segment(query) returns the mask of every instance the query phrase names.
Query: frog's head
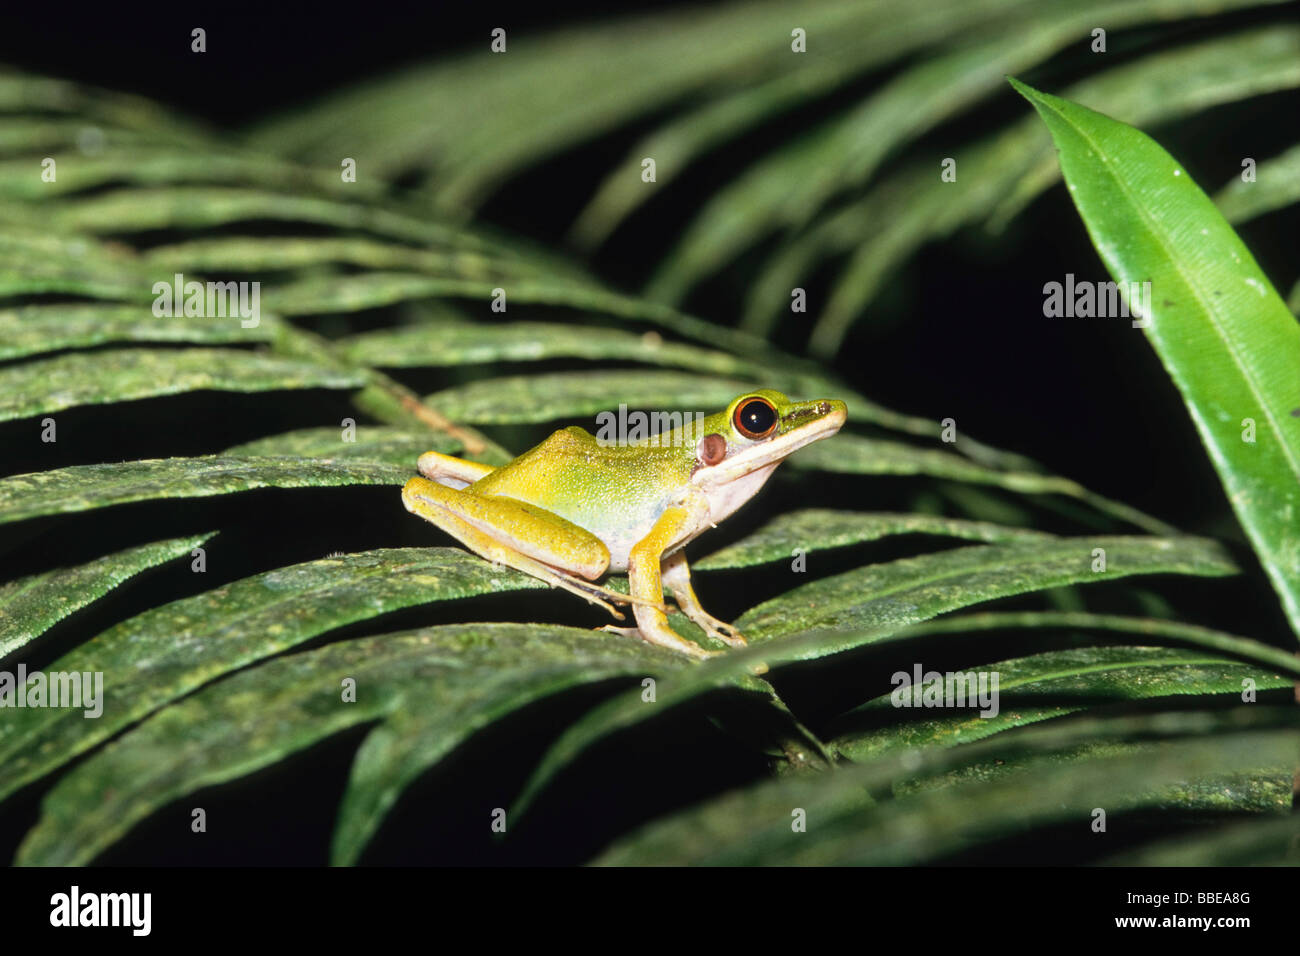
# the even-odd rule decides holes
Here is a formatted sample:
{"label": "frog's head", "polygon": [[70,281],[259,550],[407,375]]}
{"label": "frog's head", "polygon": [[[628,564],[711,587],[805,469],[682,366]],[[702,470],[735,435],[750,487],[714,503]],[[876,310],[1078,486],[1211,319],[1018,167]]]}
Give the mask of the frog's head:
{"label": "frog's head", "polygon": [[695,446],[696,463],[690,480],[712,497],[727,488],[737,493],[741,503],[756,491],[774,468],[793,452],[811,443],[834,435],[846,421],[847,407],[842,400],[793,401],[779,391],[764,389],[743,394],[732,401],[724,411],[704,419],[704,433]]}

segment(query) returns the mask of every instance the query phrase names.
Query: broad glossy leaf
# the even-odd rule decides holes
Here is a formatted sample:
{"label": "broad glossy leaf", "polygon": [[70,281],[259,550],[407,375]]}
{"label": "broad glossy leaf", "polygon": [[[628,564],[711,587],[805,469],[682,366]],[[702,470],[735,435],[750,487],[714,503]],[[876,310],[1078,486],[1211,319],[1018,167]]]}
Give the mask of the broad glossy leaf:
{"label": "broad glossy leaf", "polygon": [[415,463],[404,465],[357,460],[342,456],[332,460],[294,458],[203,456],[75,466],[0,479],[0,524],[46,515],[70,513],[144,500],[211,496],[269,487],[289,488],[352,485],[401,485],[410,477]]}
{"label": "broad glossy leaf", "polygon": [[[207,389],[240,392],[258,392],[285,389],[319,388],[356,389],[368,381],[365,371],[321,366],[305,361],[243,350],[198,348],[182,349],[125,348],[92,352],[75,352],[0,368],[0,421],[29,417],[82,405],[111,403]],[[239,327],[239,318],[227,319],[232,326]]]}
{"label": "broad glossy leaf", "polygon": [[49,665],[46,672],[83,671],[104,672],[102,716],[88,721],[79,710],[25,707],[14,711],[0,727],[0,758],[7,770],[0,784],[0,798],[49,772],[156,709],[218,677],[278,653],[334,629],[403,608],[471,596],[545,586],[521,573],[497,567],[455,548],[382,550],[323,559],[254,575],[218,589],[152,609],[112,627]]}
{"label": "broad glossy leaf", "polygon": [[189,554],[213,535],[204,534],[155,542],[108,555],[78,566],[60,568],[16,579],[0,586],[0,659],[35,639],[56,623],[101,597],[130,578],[148,569]]}
{"label": "broad glossy leaf", "polygon": [[[21,847],[15,862],[24,865],[74,865],[88,862],[145,817],[184,795],[276,762],[350,726],[383,718],[362,745],[343,804],[335,847],[335,862],[351,862],[412,776],[432,764],[483,726],[543,697],[592,681],[662,672],[689,664],[671,652],[584,629],[518,624],[473,624],[447,626],[349,641],[268,661],[215,683],[157,713],[79,765],[59,781],[42,802],[42,816]],[[356,702],[343,702],[340,683],[347,677],[356,681]]]}
{"label": "broad glossy leaf", "polygon": [[[1072,197],[1107,268],[1119,283],[1150,281],[1152,312],[1146,334],[1184,399],[1232,505],[1279,596],[1296,634],[1300,637],[1300,419],[1291,413],[1300,406],[1300,327],[1249,252],[1213,204],[1172,157],[1140,131],[1065,100],[1033,90],[1011,80],[1040,113],[1058,145],[1062,167]],[[1247,419],[1259,429],[1254,441],[1243,440]]]}

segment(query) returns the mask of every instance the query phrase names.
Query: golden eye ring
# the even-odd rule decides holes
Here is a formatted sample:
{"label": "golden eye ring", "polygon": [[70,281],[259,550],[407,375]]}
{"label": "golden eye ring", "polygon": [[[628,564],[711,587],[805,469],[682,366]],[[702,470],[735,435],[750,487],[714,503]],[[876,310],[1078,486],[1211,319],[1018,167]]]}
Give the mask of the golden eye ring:
{"label": "golden eye ring", "polygon": [[773,404],[760,396],[753,396],[744,400],[737,405],[733,418],[733,423],[737,431],[747,439],[758,440],[767,437],[775,431],[779,422],[779,417]]}

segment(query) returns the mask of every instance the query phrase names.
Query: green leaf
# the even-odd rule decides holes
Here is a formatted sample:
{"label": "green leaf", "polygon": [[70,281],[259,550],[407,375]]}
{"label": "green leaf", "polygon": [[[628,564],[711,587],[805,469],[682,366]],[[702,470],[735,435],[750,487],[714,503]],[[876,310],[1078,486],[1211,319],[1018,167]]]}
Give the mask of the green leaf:
{"label": "green leaf", "polygon": [[[603,865],[757,865],[904,865],[938,861],[973,844],[1072,819],[1079,828],[1090,827],[1094,807],[1106,807],[1112,815],[1140,806],[1206,805],[1197,792],[1197,782],[1233,774],[1271,772],[1291,766],[1300,735],[1278,712],[1248,712],[1244,715],[1170,714],[1105,721],[1075,721],[1064,727],[1046,725],[1017,732],[1016,746],[1044,754],[1104,736],[1121,740],[1155,732],[1179,735],[1149,743],[1128,754],[1079,762],[1046,759],[1030,763],[1022,772],[875,803],[867,793],[887,785],[902,772],[931,771],[1005,757],[1007,744],[1001,737],[962,748],[884,759],[825,776],[789,778],[728,794],[656,822],[618,841],[594,861]],[[793,810],[806,813],[806,833],[792,828]],[[1268,721],[1285,729],[1266,729]]]}
{"label": "green leaf", "polygon": [[922,59],[855,108],[761,160],[737,176],[704,205],[675,249],[665,258],[646,292],[654,299],[679,302],[693,284],[772,231],[802,228],[835,193],[864,183],[891,151],[998,89],[1003,75],[1028,69],[1071,43],[1081,42],[1100,21],[1112,30],[1159,18],[1178,17],[1259,4],[1254,0],[1233,0],[1207,8],[1201,0],[1078,0],[1035,7],[1034,14],[996,23],[956,49]]}
{"label": "green leaf", "polygon": [[893,8],[882,5],[863,6],[864,24],[852,34],[851,42],[837,46],[838,36],[824,32],[817,38],[817,55],[795,72],[781,73],[767,80],[750,83],[672,118],[632,147],[623,161],[610,172],[573,227],[574,239],[588,248],[602,240],[630,213],[658,192],[646,188],[640,177],[642,158],[655,157],[659,189],[680,174],[702,153],[760,123],[828,93],[859,74],[905,56],[921,47],[961,35],[964,30],[997,21],[1007,14],[1023,14],[1023,0],[985,0],[978,2],[931,2]]}
{"label": "green leaf", "polygon": [[621,404],[630,409],[664,409],[667,402],[669,412],[710,414],[724,407],[755,384],[671,371],[641,371],[631,377],[623,370],[603,372],[571,372],[518,376],[484,380],[434,393],[425,400],[454,420],[471,424],[537,423],[570,419],[605,411],[616,412]]}
{"label": "green leaf", "polygon": [[184,142],[201,138],[202,132],[199,126],[155,102],[136,96],[103,90],[61,79],[7,71],[0,75],[0,113],[28,112],[75,116],[82,127],[90,120],[134,130],[146,130],[169,141]]}
{"label": "green leaf", "polygon": [[[315,277],[289,283],[267,290],[266,301],[270,307],[286,315],[297,315],[364,311],[400,302],[442,297],[467,297],[486,300],[492,299],[496,287],[506,280],[499,278],[467,278],[460,276],[427,276],[401,272],[370,271],[351,275]],[[511,278],[505,287],[510,299],[522,302],[550,302],[580,305],[590,303],[597,293],[588,286],[545,278]]]}
{"label": "green leaf", "polygon": [[367,366],[390,367],[432,366],[443,367],[502,362],[539,361],[558,357],[597,360],[610,359],[676,367],[727,376],[753,375],[755,364],[720,351],[704,349],[696,345],[667,341],[654,331],[640,334],[625,330],[572,324],[517,322],[495,324],[444,320],[355,335],[339,345],[341,353],[350,361]]}
{"label": "green leaf", "polygon": [[1241,223],[1300,201],[1300,144],[1284,153],[1258,163],[1253,181],[1244,181],[1239,173],[1214,196],[1214,203],[1229,222]]}
{"label": "green leaf", "polygon": [[[877,626],[902,626],[986,600],[1074,583],[1097,582],[1136,574],[1175,573],[1209,576],[1232,575],[1239,571],[1221,547],[1209,539],[1097,536],[967,547],[859,568],[806,584],[748,610],[735,624],[756,644],[807,630],[853,632]],[[1096,548],[1105,551],[1105,570],[1093,571]],[[842,649],[858,646],[861,641],[849,636]]]}
{"label": "green leaf", "polygon": [[450,436],[437,433],[413,432],[397,426],[356,425],[355,440],[345,441],[341,427],[326,427],[297,430],[256,440],[227,449],[222,457],[286,457],[317,460],[306,464],[317,468],[339,459],[385,464],[404,469],[409,477],[414,475],[417,458],[430,449],[449,455],[461,449],[461,443]]}
{"label": "green leaf", "polygon": [[20,200],[31,200],[80,192],[106,185],[126,182],[155,186],[162,184],[199,183],[210,185],[225,183],[242,185],[251,183],[282,188],[307,185],[313,177],[318,184],[330,182],[325,173],[310,174],[273,157],[262,155],[238,155],[219,151],[210,144],[207,149],[179,148],[174,145],[163,147],[136,142],[130,145],[92,155],[79,154],[73,159],[54,154],[58,162],[58,178],[51,181],[31,175],[34,159],[28,158],[0,162],[0,194]]}
{"label": "green leaf", "polygon": [[[853,420],[919,436],[932,437],[937,431],[933,421],[894,412],[850,390],[845,385],[777,353],[747,359],[696,345],[665,340],[656,332],[633,333],[627,330],[588,325],[526,322],[502,323],[465,321],[439,303],[431,318],[410,325],[355,335],[338,342],[339,353],[349,361],[373,367],[439,366],[540,360],[563,357],[596,360],[614,359],[690,369],[737,379],[748,379],[795,394],[827,394],[847,400]],[[964,438],[958,450],[972,459],[993,467],[1035,469],[1040,467],[1029,459]],[[602,373],[583,373],[598,382]],[[688,377],[663,381],[689,383]],[[622,373],[620,380],[625,388],[629,377]]]}
{"label": "green leaf", "polygon": [[125,342],[187,343],[214,344],[260,342],[270,341],[278,324],[272,316],[263,314],[257,328],[243,328],[238,320],[215,317],[155,317],[149,307],[141,305],[83,304],[30,305],[0,312],[0,361],[36,354]]}
{"label": "green leaf", "polygon": [[[128,129],[88,124],[85,118],[69,118],[45,116],[25,116],[7,115],[0,127],[0,156],[8,156],[37,154],[41,156],[54,155],[63,150],[80,150],[83,144],[99,145],[108,150],[126,150],[175,144],[177,140],[175,134],[159,128],[145,129]],[[28,179],[31,169],[28,165],[26,173]]]}
{"label": "green leaf", "polygon": [[[904,640],[914,637],[941,634],[976,635],[981,632],[1021,628],[1048,628],[1066,630],[1112,632],[1139,637],[1142,644],[1186,644],[1221,657],[1239,659],[1269,672],[1300,677],[1300,657],[1259,641],[1192,624],[1158,618],[1088,613],[1077,611],[1005,611],[972,613],[946,617],[892,633],[888,640]],[[812,644],[816,644],[817,636],[812,635]]]}
{"label": "green leaf", "polygon": [[[1250,253],[1212,203],[1173,158],[1142,132],[1077,105],[1012,82],[1040,113],[1058,146],[1063,173],[1093,242],[1111,274],[1121,283],[1150,281],[1152,302],[1147,335],[1184,399],[1234,509],[1271,580],[1296,633],[1300,637],[1300,419],[1290,413],[1300,407],[1300,327]],[[1254,442],[1242,440],[1246,418],[1258,426]]]}
{"label": "green leaf", "polygon": [[128,187],[86,197],[67,198],[56,207],[55,225],[74,231],[117,235],[165,229],[193,230],[261,220],[293,222],[357,230],[408,242],[446,243],[453,246],[480,249],[486,245],[465,231],[442,223],[365,204],[249,188],[186,186]]}
{"label": "green leaf", "polygon": [[[361,387],[369,380],[363,371],[324,367],[305,361],[234,349],[157,349],[137,348],[66,354],[0,368],[0,421],[45,414],[80,405],[103,404],[207,389],[240,392],[258,392],[285,389],[320,388],[349,389]],[[230,324],[238,326],[239,319],[229,319]]]}
{"label": "green leaf", "polygon": [[1023,540],[1043,540],[1052,537],[1046,533],[988,523],[917,514],[870,513],[827,509],[805,509],[780,515],[749,536],[692,564],[692,569],[700,571],[751,566],[790,558],[796,550],[807,551],[836,548],[901,534],[921,534],[945,536],[987,542],[1007,542]]}
{"label": "green leaf", "polygon": [[400,302],[455,297],[493,301],[498,286],[507,293],[507,302],[571,307],[615,318],[649,322],[687,337],[730,349],[738,354],[779,360],[789,366],[791,371],[816,369],[811,364],[776,353],[760,339],[684,314],[668,306],[604,289],[592,281],[578,281],[563,277],[515,278],[500,287],[497,280],[474,280],[451,277],[434,277],[392,272],[375,272],[352,275],[309,278],[267,290],[264,301],[278,312],[289,315],[362,311]]}
{"label": "green leaf", "polygon": [[1059,494],[1084,501],[1100,511],[1149,531],[1163,534],[1176,533],[1176,529],[1131,507],[1095,494],[1072,480],[1056,476],[1013,471],[1000,471],[944,451],[842,433],[831,442],[814,443],[790,458],[792,467],[838,473],[881,475],[922,475],[978,484],[986,484],[1025,494]]}
{"label": "green leaf", "polygon": [[218,677],[278,653],[334,629],[406,607],[476,595],[542,587],[541,583],[512,570],[499,568],[457,549],[387,549],[324,559],[269,571],[148,611],[112,627],[48,666],[47,671],[103,672],[102,717],[88,721],[80,711],[63,708],[21,708],[0,727],[0,761],[7,767],[0,789],[1,798],[53,770],[151,712]]}
{"label": "green leaf", "polygon": [[[808,344],[811,354],[829,357],[836,353],[847,331],[900,265],[926,241],[948,236],[959,227],[990,216],[989,230],[997,231],[1034,198],[1057,181],[1060,171],[1045,130],[1030,117],[989,138],[947,150],[960,171],[956,182],[942,182],[936,175],[940,154],[907,161],[904,169],[788,241],[766,262],[747,299],[743,328],[766,335],[780,314],[780,300],[825,258],[847,253],[850,259],[839,271]],[[1146,56],[1073,84],[1065,96],[1137,123],[1161,123],[1258,93],[1294,87],[1300,79],[1296,72],[1298,33],[1273,26]]]}
{"label": "green leaf", "polygon": [[1266,673],[1254,665],[1234,663],[1204,652],[1164,648],[1111,646],[1055,651],[979,666],[978,671],[998,675],[995,711],[985,716],[973,701],[967,709],[942,708],[927,712],[935,716],[914,720],[912,707],[897,707],[890,693],[874,699],[837,719],[830,742],[840,753],[858,762],[898,751],[935,746],[948,747],[967,744],[1007,730],[1103,704],[1175,695],[1240,693],[1247,678],[1260,690],[1290,688],[1295,678]]}
{"label": "green leaf", "polygon": [[490,641],[479,640],[455,663],[460,673],[441,687],[423,687],[409,694],[384,724],[374,729],[358,751],[340,808],[332,848],[334,864],[354,863],[404,789],[476,730],[537,699],[580,684],[617,677],[660,677],[692,665],[679,655],[644,643],[583,630],[532,625],[481,625],[471,627],[434,629],[426,634],[488,633]]}
{"label": "green leaf", "polygon": [[0,297],[56,293],[76,294],[92,298],[144,303],[152,300],[152,276],[142,270],[135,259],[118,251],[111,251],[94,240],[79,236],[63,236],[40,230],[35,224],[20,230],[10,225],[0,232]]}
{"label": "green leaf", "polygon": [[[1281,813],[1290,808],[1291,774],[1286,767],[1274,764],[1205,774],[1179,781],[1159,791],[1146,791],[1144,802],[1162,810],[1222,813]],[[1017,779],[1025,774],[1068,766],[1083,766],[1108,760],[1151,753],[1154,748],[1145,743],[1109,740],[1082,742],[1058,753],[1035,757],[1015,757],[978,763],[931,775],[899,781],[894,788],[896,796],[944,789],[967,783]],[[1013,734],[1002,742],[1007,745],[1015,739]]]}
{"label": "green leaf", "polygon": [[[200,239],[149,249],[145,259],[162,270],[259,273],[304,269],[329,264],[341,264],[382,271],[404,269],[442,277],[492,281],[508,278],[544,276],[551,270],[503,249],[488,253],[471,248],[453,249],[425,249],[353,236],[345,238],[238,236]],[[576,269],[569,269],[570,274],[579,275]]]}
{"label": "green leaf", "polygon": [[34,640],[59,621],[93,602],[127,580],[148,569],[186,555],[213,536],[208,534],[159,541],[111,554],[79,566],[61,568],[13,580],[0,586],[0,659]]}
{"label": "green leaf", "polygon": [[78,512],[136,501],[220,495],[266,487],[294,488],[351,485],[402,485],[412,474],[414,462],[404,465],[350,459],[347,455],[334,459],[206,456],[75,466],[0,479],[0,524],[46,515]]}
{"label": "green leaf", "polygon": [[[1300,30],[1287,26],[1275,25],[1212,39],[1144,57],[1138,61],[1085,80],[1068,88],[1063,98],[1087,104],[1101,112],[1121,116],[1131,125],[1151,125],[1226,103],[1300,86]],[[1055,155],[1045,149],[1032,171],[1004,198],[991,218],[995,231],[1036,196],[1058,181],[1061,171]]]}
{"label": "green leaf", "polygon": [[1294,813],[1230,824],[1203,832],[1184,832],[1173,838],[1156,841],[1102,860],[1101,864],[1131,867],[1250,867],[1277,865],[1300,866],[1300,820]]}
{"label": "green leaf", "polygon": [[[544,756],[519,799],[518,813],[560,769],[597,740],[746,675],[761,674],[783,663],[813,659],[918,633],[907,628],[940,614],[1003,597],[1074,583],[1105,580],[1140,573],[1179,573],[1214,576],[1236,573],[1236,569],[1217,543],[1197,538],[1083,537],[962,548],[860,568],[798,587],[751,609],[734,622],[750,641],[750,646],[706,663],[657,688],[658,706],[652,711],[636,706],[640,696],[621,695],[597,707],[568,729]],[[1106,550],[1107,571],[1091,571],[1094,548]]]}
{"label": "green leaf", "polygon": [[[473,624],[447,626],[349,641],[268,661],[208,686],[175,705],[158,712],[80,764],[60,780],[42,802],[42,817],[21,845],[15,862],[20,865],[75,865],[87,863],[151,813],[203,787],[239,777],[280,760],[352,725],[383,719],[362,744],[342,806],[335,841],[335,862],[352,862],[410,780],[485,725],[521,707],[575,685],[622,676],[638,676],[690,665],[672,652],[583,629],[521,624]],[[356,702],[342,701],[341,681],[356,680]]]}
{"label": "green leaf", "polygon": [[[415,170],[437,169],[432,181],[445,205],[459,209],[478,204],[492,188],[519,169],[687,98],[752,82],[753,76],[803,72],[814,58],[790,54],[791,21],[787,6],[775,0],[748,3],[666,11],[572,26],[539,35],[509,34],[507,55],[493,55],[486,39],[469,53],[413,67],[255,128],[251,141],[265,148],[318,159],[357,154],[373,176],[397,177]],[[886,18],[880,10],[855,0],[825,0],[800,11],[799,24],[827,50],[852,46]]]}

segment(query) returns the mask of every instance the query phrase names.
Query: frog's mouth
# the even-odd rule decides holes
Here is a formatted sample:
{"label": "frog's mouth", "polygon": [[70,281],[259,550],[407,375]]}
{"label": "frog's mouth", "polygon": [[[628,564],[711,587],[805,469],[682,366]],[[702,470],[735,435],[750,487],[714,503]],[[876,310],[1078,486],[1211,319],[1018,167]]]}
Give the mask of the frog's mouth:
{"label": "frog's mouth", "polygon": [[[847,409],[843,401],[809,401],[786,415],[786,421],[796,423],[794,427],[730,453],[718,465],[698,467],[691,478],[692,482],[703,487],[715,487],[764,468],[773,467],[801,447],[836,434],[846,421]],[[805,424],[796,424],[803,419],[809,419]]]}

